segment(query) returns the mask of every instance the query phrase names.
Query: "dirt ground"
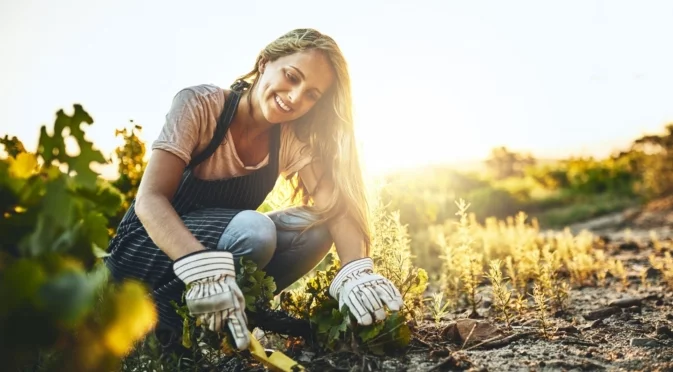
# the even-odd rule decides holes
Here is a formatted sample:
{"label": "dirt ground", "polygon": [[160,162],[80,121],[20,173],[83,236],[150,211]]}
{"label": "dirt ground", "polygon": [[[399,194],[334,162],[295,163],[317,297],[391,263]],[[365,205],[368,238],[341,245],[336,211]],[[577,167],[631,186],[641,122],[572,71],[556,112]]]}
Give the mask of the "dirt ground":
{"label": "dirt ground", "polygon": [[[532,319],[522,323],[513,323],[512,330],[506,331],[500,323],[491,323],[488,318],[467,319],[468,309],[462,309],[448,316],[439,324],[429,320],[417,325],[414,331],[416,337],[405,354],[392,357],[381,357],[345,352],[321,355],[299,350],[287,353],[310,371],[564,371],[673,371],[673,291],[665,287],[656,270],[648,270],[647,283],[643,283],[639,274],[643,267],[649,266],[648,257],[653,251],[650,235],[652,230],[669,250],[673,246],[673,199],[639,210],[630,210],[569,227],[576,233],[586,228],[605,239],[611,259],[618,258],[624,261],[630,283],[626,289],[617,279],[609,276],[604,287],[586,287],[573,289],[570,294],[569,308],[564,314],[556,314],[550,319],[553,331],[547,338],[540,336],[539,321]],[[484,301],[480,310],[481,315],[488,315],[489,301]]]}
{"label": "dirt ground", "polygon": [[[454,314],[454,318],[437,325],[430,321],[419,326],[418,334],[422,336],[413,341],[407,355],[386,359],[366,356],[328,355],[317,358],[299,358],[311,371],[447,371],[458,370],[481,371],[673,371],[673,297],[670,291],[659,285],[641,286],[639,277],[634,271],[630,276],[631,286],[624,292],[618,283],[611,283],[605,288],[584,288],[571,292],[570,308],[567,313],[551,319],[556,332],[548,340],[540,336],[538,322],[534,320],[514,326],[513,332],[505,332],[486,320],[465,319],[467,314]],[[630,264],[643,265],[647,260],[648,248],[642,251],[620,253]],[[476,337],[474,332],[471,342],[463,348],[461,343],[475,324],[484,331]],[[459,336],[451,335],[445,330],[460,328]],[[486,341],[499,336],[496,340],[481,346],[474,346],[482,340]],[[506,343],[508,335],[514,335],[512,342]]]}

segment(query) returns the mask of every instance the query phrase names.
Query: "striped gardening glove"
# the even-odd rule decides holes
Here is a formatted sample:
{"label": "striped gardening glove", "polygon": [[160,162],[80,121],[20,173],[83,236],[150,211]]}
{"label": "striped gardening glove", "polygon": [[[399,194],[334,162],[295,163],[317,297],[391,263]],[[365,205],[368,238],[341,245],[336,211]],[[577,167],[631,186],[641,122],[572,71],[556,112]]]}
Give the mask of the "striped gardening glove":
{"label": "striped gardening glove", "polygon": [[339,310],[345,303],[360,325],[370,325],[375,320],[382,320],[386,318],[386,313],[383,307],[384,303],[392,311],[399,311],[403,305],[403,300],[399,291],[389,280],[378,274],[374,274],[373,260],[368,257],[350,262],[342,267],[336,275],[329,288],[330,295],[339,301]]}
{"label": "striped gardening glove", "polygon": [[172,267],[175,273],[187,286],[185,301],[191,315],[196,317],[197,321],[207,326],[211,331],[220,332],[224,330],[227,325],[239,350],[247,349],[250,342],[245,311],[245,300],[242,293],[235,280],[235,269],[233,256],[230,252],[215,250],[205,250],[188,254],[175,261]]}

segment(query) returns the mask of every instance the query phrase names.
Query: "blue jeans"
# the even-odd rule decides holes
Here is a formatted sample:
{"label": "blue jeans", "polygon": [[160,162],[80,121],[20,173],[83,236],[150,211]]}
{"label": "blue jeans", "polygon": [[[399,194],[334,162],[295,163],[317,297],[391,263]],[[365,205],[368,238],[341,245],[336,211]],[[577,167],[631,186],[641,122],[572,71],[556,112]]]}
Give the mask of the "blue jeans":
{"label": "blue jeans", "polygon": [[239,257],[246,257],[254,262],[270,276],[274,278],[277,288],[276,295],[309,272],[321,262],[331,248],[333,240],[326,225],[315,226],[300,235],[301,231],[283,230],[283,228],[306,224],[317,221],[317,216],[301,207],[293,207],[282,210],[263,213],[252,210],[246,210],[239,213],[232,219],[224,231],[218,243],[218,248],[232,253],[238,266]]}

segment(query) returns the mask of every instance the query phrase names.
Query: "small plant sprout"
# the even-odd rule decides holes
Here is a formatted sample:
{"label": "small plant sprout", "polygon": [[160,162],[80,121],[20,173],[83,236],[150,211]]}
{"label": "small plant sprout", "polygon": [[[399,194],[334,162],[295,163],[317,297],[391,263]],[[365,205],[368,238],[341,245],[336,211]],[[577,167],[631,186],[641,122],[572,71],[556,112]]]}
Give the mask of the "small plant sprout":
{"label": "small plant sprout", "polygon": [[544,289],[537,283],[535,283],[533,289],[533,293],[532,295],[534,300],[536,312],[536,316],[540,323],[540,332],[544,338],[550,339],[552,334],[549,323],[547,313],[548,312],[547,301]]}
{"label": "small plant sprout", "polygon": [[496,259],[491,261],[489,271],[486,276],[490,281],[491,283],[493,299],[493,304],[496,310],[500,315],[501,319],[505,321],[507,328],[510,328],[510,323],[512,316],[510,312],[512,293],[507,287],[505,280],[502,275],[501,266],[501,261]]}
{"label": "small plant sprout", "polygon": [[445,301],[442,305],[444,293],[442,292],[435,292],[431,298],[427,298],[426,301],[431,301],[431,305],[430,308],[432,315],[435,324],[439,324],[444,317],[448,314],[448,310],[450,303],[449,301]]}

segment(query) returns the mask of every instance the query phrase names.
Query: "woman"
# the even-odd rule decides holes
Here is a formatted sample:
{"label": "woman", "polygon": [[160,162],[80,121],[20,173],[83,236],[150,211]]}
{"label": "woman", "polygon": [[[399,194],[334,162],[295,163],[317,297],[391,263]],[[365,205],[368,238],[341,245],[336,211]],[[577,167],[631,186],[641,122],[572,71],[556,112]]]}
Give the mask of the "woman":
{"label": "woman", "polygon": [[[399,292],[387,279],[375,274],[369,252],[370,241],[368,216],[363,182],[353,133],[350,84],[346,63],[335,41],[313,29],[296,29],[278,38],[261,51],[252,70],[226,90],[210,85],[190,87],[176,93],[159,138],[152,144],[152,153],[135,200],[124,217],[110,246],[107,265],[116,281],[128,278],[140,280],[150,285],[159,313],[159,328],[180,335],[182,322],[170,303],[184,300],[191,314],[213,331],[230,330],[240,350],[249,346],[244,297],[235,281],[235,269],[240,257],[248,257],[275,279],[279,292],[307,273],[321,261],[334,242],[342,267],[329,288],[329,294],[348,307],[359,323],[365,325],[385,318],[384,305],[395,312],[403,305]],[[265,214],[256,211],[274,186],[279,175],[289,178],[297,174],[300,181],[294,192],[305,195],[303,206]]]}

